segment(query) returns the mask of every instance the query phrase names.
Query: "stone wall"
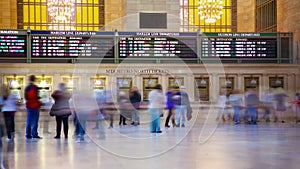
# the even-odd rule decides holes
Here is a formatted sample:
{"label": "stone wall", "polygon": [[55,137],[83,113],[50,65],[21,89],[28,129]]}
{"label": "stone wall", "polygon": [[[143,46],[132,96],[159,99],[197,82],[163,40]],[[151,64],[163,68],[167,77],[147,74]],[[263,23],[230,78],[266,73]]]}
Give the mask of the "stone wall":
{"label": "stone wall", "polygon": [[294,34],[294,48],[295,48],[294,52],[297,57],[299,63],[300,57],[300,1],[298,0],[278,0],[277,3],[277,31],[280,32],[293,32]]}
{"label": "stone wall", "polygon": [[[180,22],[179,13],[179,0],[127,0],[126,9],[126,13],[127,15],[122,19],[125,20],[123,30],[126,31],[179,31]],[[146,29],[140,30],[139,27],[139,14],[140,12],[167,13],[167,29]]]}
{"label": "stone wall", "polygon": [[237,0],[237,31],[240,32],[255,32],[255,0]]}
{"label": "stone wall", "polygon": [[105,0],[104,7],[105,5],[105,25],[103,29],[104,30],[109,31],[116,30],[114,29],[120,30],[122,29],[123,21],[122,19],[126,12],[126,0]]}
{"label": "stone wall", "polygon": [[294,40],[296,41],[300,41],[300,1],[296,0],[278,0],[277,3],[277,30],[280,32],[294,32]]}
{"label": "stone wall", "polygon": [[0,29],[17,29],[17,4],[16,0],[1,0],[0,3]]}

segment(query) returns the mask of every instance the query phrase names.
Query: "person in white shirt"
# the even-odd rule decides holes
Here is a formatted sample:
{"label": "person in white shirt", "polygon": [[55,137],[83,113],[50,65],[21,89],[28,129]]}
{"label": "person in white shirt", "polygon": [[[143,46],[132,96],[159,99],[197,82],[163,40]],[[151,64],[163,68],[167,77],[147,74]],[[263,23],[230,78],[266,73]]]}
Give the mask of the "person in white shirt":
{"label": "person in white shirt", "polygon": [[239,90],[233,90],[231,94],[229,96],[229,101],[232,106],[234,110],[233,121],[234,119],[234,124],[239,124],[240,122],[240,114],[243,104],[243,96]]}
{"label": "person in white shirt", "polygon": [[[9,141],[13,139],[14,138],[15,126],[14,118],[15,114],[18,109],[17,105],[16,103],[17,99],[15,95],[10,93],[11,94],[5,94],[3,98],[4,98],[2,110],[1,111],[3,112],[5,123],[7,134],[7,139],[5,140]],[[7,93],[9,93],[8,90]]]}
{"label": "person in white shirt", "polygon": [[163,111],[165,104],[165,96],[163,92],[162,91],[162,86],[159,84],[157,84],[154,89],[154,90],[151,91],[148,96],[149,104],[148,111],[150,115],[150,132],[153,133],[159,133],[163,132],[160,130],[160,116],[163,112]]}

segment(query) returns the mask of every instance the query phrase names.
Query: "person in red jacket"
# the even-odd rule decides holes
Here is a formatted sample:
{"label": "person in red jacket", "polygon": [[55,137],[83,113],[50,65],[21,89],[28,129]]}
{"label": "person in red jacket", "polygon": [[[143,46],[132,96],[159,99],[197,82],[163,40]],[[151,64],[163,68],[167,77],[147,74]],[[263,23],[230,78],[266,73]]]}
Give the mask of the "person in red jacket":
{"label": "person in red jacket", "polygon": [[29,84],[25,89],[25,96],[27,112],[26,129],[26,138],[28,139],[35,138],[39,139],[43,138],[39,136],[38,133],[38,123],[39,119],[41,102],[38,100],[40,99],[39,95],[38,86],[34,84],[36,78],[34,75],[30,75],[29,78]]}

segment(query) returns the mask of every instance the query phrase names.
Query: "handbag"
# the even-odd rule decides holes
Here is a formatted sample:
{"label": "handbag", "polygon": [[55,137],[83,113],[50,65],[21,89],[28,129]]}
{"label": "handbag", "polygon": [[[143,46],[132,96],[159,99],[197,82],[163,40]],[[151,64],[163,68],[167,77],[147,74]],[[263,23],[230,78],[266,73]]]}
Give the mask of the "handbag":
{"label": "handbag", "polygon": [[187,119],[188,121],[192,119],[192,107],[191,106],[187,106]]}
{"label": "handbag", "polygon": [[67,106],[62,106],[64,107],[60,106],[56,105],[58,104],[53,104],[53,105],[50,110],[49,115],[52,116],[66,116],[71,115],[71,111],[69,107]]}

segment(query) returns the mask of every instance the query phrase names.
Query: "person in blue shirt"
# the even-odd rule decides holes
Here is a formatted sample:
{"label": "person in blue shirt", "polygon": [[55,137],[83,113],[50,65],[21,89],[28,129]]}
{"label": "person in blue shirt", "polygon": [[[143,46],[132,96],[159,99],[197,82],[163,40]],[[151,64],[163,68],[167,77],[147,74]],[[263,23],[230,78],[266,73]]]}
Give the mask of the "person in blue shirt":
{"label": "person in blue shirt", "polygon": [[173,98],[176,92],[174,91],[174,87],[169,86],[168,90],[165,94],[166,98],[166,109],[168,110],[168,114],[166,118],[165,125],[165,127],[169,128],[170,127],[169,122],[171,118],[172,120],[173,128],[175,125],[175,120],[173,116],[174,113],[173,112],[175,107],[174,103],[174,99]]}

